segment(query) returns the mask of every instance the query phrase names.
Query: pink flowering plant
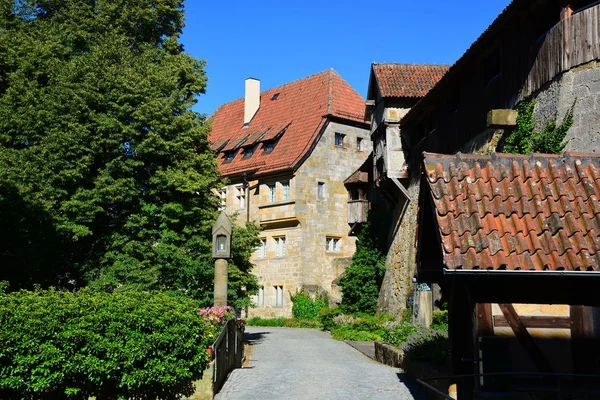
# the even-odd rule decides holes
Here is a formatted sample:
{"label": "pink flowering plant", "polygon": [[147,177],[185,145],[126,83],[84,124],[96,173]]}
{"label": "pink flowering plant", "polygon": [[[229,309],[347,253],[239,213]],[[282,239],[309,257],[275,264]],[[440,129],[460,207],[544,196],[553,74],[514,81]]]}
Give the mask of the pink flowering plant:
{"label": "pink flowering plant", "polygon": [[243,328],[244,326],[244,321],[236,316],[233,310],[230,306],[214,306],[212,307],[203,308],[198,311],[199,315],[203,318],[203,320],[211,324],[215,328],[220,328],[224,326],[230,319],[235,319],[238,327]]}

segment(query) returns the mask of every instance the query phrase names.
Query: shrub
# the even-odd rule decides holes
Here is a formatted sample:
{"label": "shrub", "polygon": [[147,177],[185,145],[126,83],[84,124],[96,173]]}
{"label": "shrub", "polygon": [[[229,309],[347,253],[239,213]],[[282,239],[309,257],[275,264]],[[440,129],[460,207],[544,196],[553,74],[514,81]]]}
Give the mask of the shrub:
{"label": "shrub", "polygon": [[248,326],[280,327],[299,328],[321,328],[322,326],[319,321],[315,320],[306,319],[286,318],[282,317],[276,318],[269,318],[254,317],[245,321]]}
{"label": "shrub", "polygon": [[385,258],[380,250],[371,234],[370,224],[365,224],[359,236],[351,263],[340,280],[340,285],[342,292],[342,301],[341,305],[342,309],[345,313],[356,313],[361,312],[373,314],[377,308],[377,301],[380,287],[385,271]]}
{"label": "shrub", "polygon": [[351,327],[344,326],[344,327],[337,329],[333,331],[333,338],[337,340],[360,341],[371,341],[382,340],[382,338],[379,334],[367,331],[354,329]]}
{"label": "shrub", "polygon": [[303,319],[317,319],[319,315],[320,310],[328,306],[327,299],[318,293],[313,301],[309,293],[303,289],[292,296],[290,296],[293,303],[292,312],[294,318]]}
{"label": "shrub", "polygon": [[447,363],[449,351],[449,346],[448,333],[443,331],[433,330],[421,330],[418,332],[409,336],[406,340],[400,347],[403,352],[405,357],[411,359],[420,359],[427,360],[438,365],[444,365]]}
{"label": "shrub", "polygon": [[98,399],[136,399],[157,398],[170,399],[190,392],[192,381],[200,377],[209,357],[205,349],[214,340],[215,332],[198,315],[196,302],[184,297],[174,297],[166,294],[129,291],[117,291],[112,294],[84,290],[74,293],[52,290],[22,291],[6,294],[0,290],[0,393],[2,399],[24,398],[29,399],[86,398],[94,396]]}
{"label": "shrub", "polygon": [[448,311],[446,310],[434,310],[433,313],[431,329],[435,330],[439,330],[448,331]]}
{"label": "shrub", "polygon": [[418,332],[423,329],[416,325],[402,321],[399,322],[393,325],[385,332],[385,342],[391,345],[396,346],[400,346],[412,335]]}
{"label": "shrub", "polygon": [[335,306],[336,307],[326,307],[320,310],[319,315],[319,320],[322,325],[324,330],[331,330],[335,325],[333,318],[343,313],[339,307]]}

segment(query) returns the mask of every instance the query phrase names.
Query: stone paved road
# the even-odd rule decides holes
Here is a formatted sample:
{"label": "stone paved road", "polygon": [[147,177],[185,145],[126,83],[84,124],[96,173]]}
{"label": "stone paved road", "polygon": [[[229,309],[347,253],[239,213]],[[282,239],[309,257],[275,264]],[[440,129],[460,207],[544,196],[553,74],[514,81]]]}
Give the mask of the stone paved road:
{"label": "stone paved road", "polygon": [[370,359],[345,343],[333,340],[328,333],[313,329],[247,327],[246,338],[253,346],[249,366],[232,372],[221,391],[214,399],[219,400],[226,400],[315,399],[389,400],[396,399],[424,399],[423,393],[417,385],[403,376],[401,370],[380,364]]}

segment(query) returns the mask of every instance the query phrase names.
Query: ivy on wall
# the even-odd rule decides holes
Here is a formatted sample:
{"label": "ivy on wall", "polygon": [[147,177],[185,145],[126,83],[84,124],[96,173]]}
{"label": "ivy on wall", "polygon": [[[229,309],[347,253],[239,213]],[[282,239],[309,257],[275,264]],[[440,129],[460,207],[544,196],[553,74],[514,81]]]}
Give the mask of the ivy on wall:
{"label": "ivy on wall", "polygon": [[562,152],[567,143],[564,139],[573,123],[573,113],[575,101],[559,125],[554,121],[549,121],[541,132],[535,132],[533,113],[535,105],[534,100],[524,100],[517,107],[517,116],[516,127],[510,136],[507,137],[505,145],[503,149],[503,153],[524,154],[535,153],[558,154]]}

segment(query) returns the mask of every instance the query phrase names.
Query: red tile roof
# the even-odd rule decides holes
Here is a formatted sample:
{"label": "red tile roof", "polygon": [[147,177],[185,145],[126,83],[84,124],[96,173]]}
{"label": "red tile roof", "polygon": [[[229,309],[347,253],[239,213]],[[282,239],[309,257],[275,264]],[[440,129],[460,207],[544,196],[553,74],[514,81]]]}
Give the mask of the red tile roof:
{"label": "red tile roof", "polygon": [[[296,169],[310,150],[327,118],[331,116],[355,122],[366,124],[364,120],[364,99],[332,69],[271,89],[261,92],[260,108],[247,127],[243,127],[244,107],[244,98],[221,105],[209,119],[213,125],[208,138],[214,148],[225,139],[229,140],[226,147],[218,155],[217,160],[221,173],[226,176],[234,176],[243,172],[249,172],[260,174]],[[224,152],[246,145],[248,140],[241,142],[247,135],[250,140],[258,140],[254,135],[258,132],[266,132],[260,141],[274,140],[284,129],[285,131],[271,152],[264,152],[263,145],[258,145],[251,156],[245,158],[238,149],[233,160],[226,163]],[[280,93],[275,100],[271,99],[276,93]]]}
{"label": "red tile roof", "polygon": [[417,98],[424,97],[429,91],[444,75],[451,66],[445,65],[419,64],[405,64],[384,63],[380,64],[373,64],[372,68],[380,90],[383,97],[404,97]]}
{"label": "red tile roof", "polygon": [[591,154],[567,153],[563,155],[545,155],[537,154],[526,156],[498,154],[487,156],[458,154],[444,155],[425,153],[424,163],[426,179],[435,208],[435,214],[439,230],[445,267],[449,269],[535,270],[600,271],[600,156]]}

